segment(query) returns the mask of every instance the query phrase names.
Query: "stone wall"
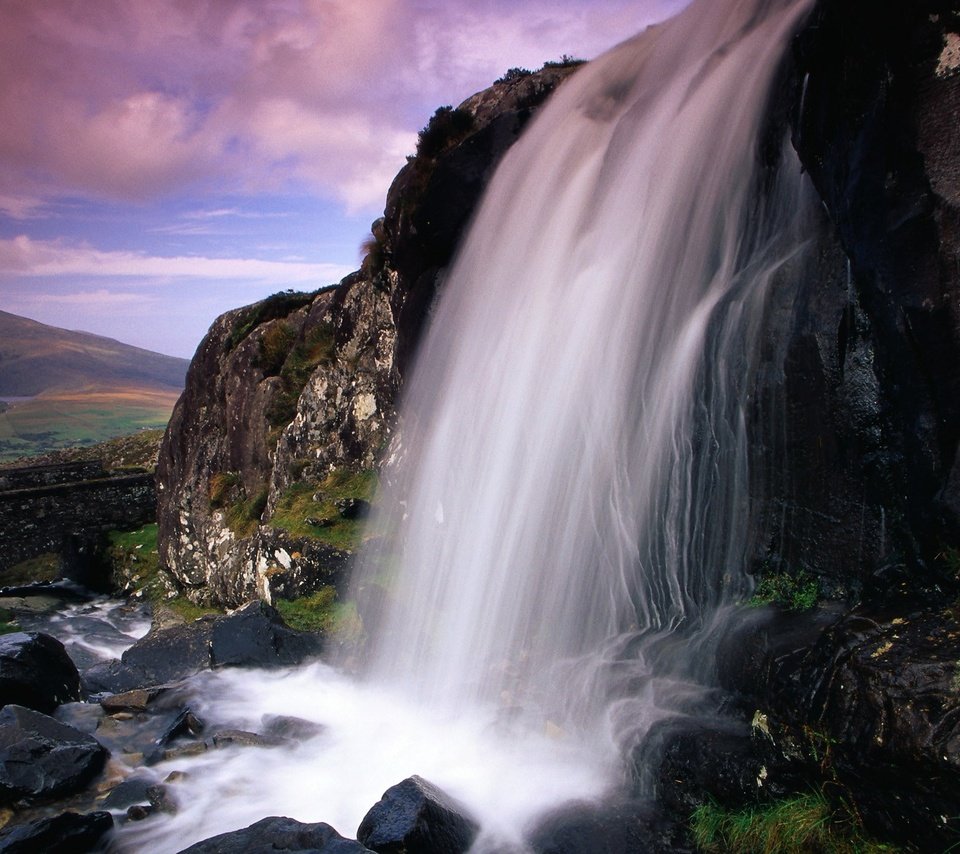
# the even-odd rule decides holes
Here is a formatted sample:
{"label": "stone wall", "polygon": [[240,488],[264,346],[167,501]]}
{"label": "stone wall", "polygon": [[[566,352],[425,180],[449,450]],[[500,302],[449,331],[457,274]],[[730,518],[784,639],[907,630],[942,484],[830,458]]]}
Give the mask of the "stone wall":
{"label": "stone wall", "polygon": [[156,492],[154,475],[146,472],[81,479],[71,479],[86,473],[103,473],[99,464],[84,463],[5,471],[3,484],[40,483],[26,488],[0,488],[0,571],[43,553],[61,553],[66,574],[78,581],[88,581],[84,576],[84,560],[76,560],[107,531],[131,528],[156,520]]}

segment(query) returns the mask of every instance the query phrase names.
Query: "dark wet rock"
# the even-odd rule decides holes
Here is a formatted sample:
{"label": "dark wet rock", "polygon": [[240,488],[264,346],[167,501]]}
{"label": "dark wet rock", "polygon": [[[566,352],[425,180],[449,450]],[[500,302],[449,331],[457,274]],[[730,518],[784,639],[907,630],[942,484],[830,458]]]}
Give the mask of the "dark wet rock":
{"label": "dark wet rock", "polygon": [[379,802],[370,809],[362,821],[357,833],[359,841],[379,854],[403,854],[416,851],[425,854],[460,854],[469,850],[479,830],[479,826],[465,807],[436,786],[417,776],[412,776],[387,790]]}
{"label": "dark wet rock", "polygon": [[225,833],[197,843],[183,850],[178,854],[247,854],[258,851],[275,851],[293,854],[369,854],[369,850],[359,843],[342,837],[329,825],[322,823],[305,824],[286,817],[269,817],[261,820],[244,829]]}
{"label": "dark wet rock", "polygon": [[54,796],[78,791],[88,784],[103,767],[108,752],[93,737],[38,712],[10,704],[0,711],[0,802],[11,802],[23,797]]}
{"label": "dark wet rock", "polygon": [[127,695],[133,703],[150,702],[150,696],[132,693],[142,689],[155,688],[193,675],[203,670],[218,667],[252,667],[271,668],[298,664],[320,653],[323,643],[318,635],[294,630],[287,626],[274,608],[260,601],[251,602],[229,615],[203,617],[192,622],[153,631],[127,649],[119,661],[109,662],[87,670],[83,675],[84,686],[88,691]]}
{"label": "dark wet rock", "polygon": [[183,757],[194,757],[206,752],[209,746],[203,741],[195,741],[166,748],[160,748],[156,749],[144,756],[144,765],[151,766],[166,761]]}
{"label": "dark wet rock", "polygon": [[263,717],[262,722],[264,735],[277,737],[300,742],[322,735],[328,729],[322,724],[294,716],[274,715],[267,715]]}
{"label": "dark wet rock", "polygon": [[149,790],[157,784],[152,778],[142,777],[133,777],[121,782],[110,791],[100,805],[104,810],[124,810],[131,806],[149,804],[150,800]]}
{"label": "dark wet rock", "polygon": [[778,749],[762,718],[752,724],[730,720],[703,720],[679,718],[666,722],[655,730],[646,746],[646,757],[654,750],[658,753],[657,794],[661,803],[677,815],[687,816],[700,806],[710,802],[723,804],[727,808],[738,809],[807,790],[811,777],[811,762],[804,761],[804,757],[786,756]]}
{"label": "dark wet rock", "polygon": [[18,632],[0,636],[0,705],[15,704],[48,713],[63,703],[80,698],[80,678],[76,667],[66,652],[62,643],[49,635],[33,632]]}
{"label": "dark wet rock", "polygon": [[741,636],[739,664],[721,670],[731,687],[740,687],[744,708],[753,707],[781,754],[805,755],[820,767],[835,791],[854,807],[868,829],[882,838],[920,845],[923,850],[944,850],[960,832],[960,667],[960,622],[950,609],[933,613],[920,611],[898,616],[864,612],[836,616],[825,626],[823,613],[790,616],[786,623],[756,619]]}
{"label": "dark wet rock", "polygon": [[650,801],[615,800],[611,803],[576,802],[562,806],[539,820],[525,841],[534,854],[645,854],[656,852],[692,853],[696,848],[685,837],[683,828],[670,819]]}
{"label": "dark wet rock", "polygon": [[5,854],[75,854],[96,850],[113,827],[113,819],[109,812],[99,811],[83,815],[72,812],[66,812],[54,817],[41,819],[0,830],[0,853]]}
{"label": "dark wet rock", "polygon": [[234,746],[243,747],[262,747],[271,748],[286,745],[291,743],[289,739],[274,735],[260,734],[242,730],[231,729],[215,732],[211,739],[212,746],[218,749]]}
{"label": "dark wet rock", "polygon": [[139,686],[155,686],[176,681],[210,667],[210,652],[213,630],[213,618],[204,617],[192,622],[148,633],[123,653],[120,660],[126,668],[141,675]]}
{"label": "dark wet rock", "polygon": [[94,735],[105,715],[103,710],[98,704],[77,702],[63,704],[56,709],[52,716],[58,721],[88,734]]}
{"label": "dark wet rock", "polygon": [[211,641],[211,662],[214,667],[227,666],[258,667],[268,668],[295,665],[319,654],[321,647],[319,637],[310,633],[297,631],[288,627],[275,609],[263,602],[251,602],[230,615],[214,620]]}
{"label": "dark wet rock", "polygon": [[169,688],[165,686],[157,686],[152,688],[137,689],[107,696],[100,699],[100,706],[108,713],[113,713],[121,711],[144,712],[159,697],[169,692]]}
{"label": "dark wet rock", "polygon": [[371,507],[370,503],[365,500],[357,498],[345,498],[337,501],[336,506],[341,517],[345,519],[360,519],[365,518],[369,515]]}

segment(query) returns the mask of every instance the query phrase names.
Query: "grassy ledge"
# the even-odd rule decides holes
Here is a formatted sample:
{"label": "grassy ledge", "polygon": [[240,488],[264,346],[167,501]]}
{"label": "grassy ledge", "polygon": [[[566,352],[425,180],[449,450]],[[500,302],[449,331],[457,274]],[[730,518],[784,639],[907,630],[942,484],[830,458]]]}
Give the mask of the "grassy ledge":
{"label": "grassy ledge", "polygon": [[849,809],[834,810],[820,791],[778,801],[768,805],[731,812],[711,803],[699,807],[691,816],[691,830],[698,849],[704,852],[723,852],[727,854],[845,854],[893,854],[901,849],[873,841],[864,836],[859,823]]}
{"label": "grassy ledge", "polygon": [[321,483],[299,482],[290,487],[280,498],[270,522],[273,527],[283,530],[294,536],[307,537],[317,540],[339,550],[354,551],[363,541],[365,527],[363,519],[346,519],[341,516],[336,502],[347,499],[371,500],[377,486],[377,474],[372,470],[353,471],[346,469],[339,469],[330,473]]}

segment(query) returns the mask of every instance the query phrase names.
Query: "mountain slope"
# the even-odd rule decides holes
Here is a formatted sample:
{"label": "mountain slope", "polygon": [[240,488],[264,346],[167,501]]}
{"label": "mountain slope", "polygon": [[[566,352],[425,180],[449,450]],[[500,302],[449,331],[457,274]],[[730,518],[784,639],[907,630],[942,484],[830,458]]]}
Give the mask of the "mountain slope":
{"label": "mountain slope", "polygon": [[145,387],[178,390],[183,388],[188,361],[130,346],[111,339],[88,333],[69,331],[0,311],[0,396],[31,396],[54,390],[78,389],[93,386]]}

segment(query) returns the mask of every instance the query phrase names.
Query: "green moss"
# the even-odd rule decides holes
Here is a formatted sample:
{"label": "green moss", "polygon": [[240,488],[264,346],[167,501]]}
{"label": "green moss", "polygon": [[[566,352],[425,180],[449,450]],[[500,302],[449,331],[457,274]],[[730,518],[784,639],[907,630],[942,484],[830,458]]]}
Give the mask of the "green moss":
{"label": "green moss", "polygon": [[[342,518],[336,505],[337,500],[352,498],[371,500],[377,487],[377,474],[371,470],[352,471],[348,469],[338,469],[331,473],[319,484],[304,482],[294,484],[280,497],[271,521],[272,526],[282,529],[295,536],[309,537],[341,550],[352,551],[361,544],[364,533],[364,520]],[[313,522],[324,522],[320,526]]]}
{"label": "green moss", "polygon": [[815,606],[819,598],[820,592],[820,580],[804,571],[794,575],[787,573],[776,573],[762,577],[753,596],[748,602],[749,606],[757,607],[774,604],[797,611],[809,610]]}
{"label": "green moss", "polygon": [[209,499],[210,507],[215,509],[223,507],[229,502],[231,494],[240,484],[240,476],[234,472],[219,472],[212,475],[209,482]]}
{"label": "green moss", "polygon": [[35,582],[46,582],[53,581],[60,577],[60,557],[55,553],[45,553],[24,561],[0,571],[0,586],[15,586],[29,584]]}
{"label": "green moss", "polygon": [[273,428],[288,424],[296,413],[296,403],[315,369],[321,365],[331,363],[335,356],[335,332],[331,324],[321,323],[313,327],[301,342],[289,348],[279,372],[281,383],[267,407],[266,414],[268,422]]}
{"label": "green moss", "polygon": [[899,849],[867,839],[851,811],[846,809],[834,810],[822,793],[812,793],[778,801],[768,805],[736,811],[727,811],[713,803],[700,806],[691,816],[691,828],[694,840],[700,850],[707,852],[724,852],[728,854],[804,854],[817,851],[823,854],[879,854],[883,852],[894,852]]}
{"label": "green moss", "polygon": [[260,522],[268,500],[269,491],[267,486],[263,486],[253,496],[239,499],[227,507],[225,514],[227,525],[234,534],[239,537],[246,537],[253,534]]}
{"label": "green moss", "polygon": [[0,608],[0,635],[17,632],[21,630],[20,626],[16,623],[15,615],[9,610],[4,608]]}
{"label": "green moss", "polygon": [[360,623],[355,604],[351,602],[338,602],[335,588],[326,586],[312,594],[292,600],[278,599],[273,603],[289,627],[302,631],[313,632],[328,636],[336,635],[342,639],[350,640],[360,633]]}
{"label": "green moss", "polygon": [[108,544],[106,554],[116,585],[130,592],[137,591],[156,608],[167,607],[189,621],[208,613],[218,613],[217,609],[198,605],[182,596],[172,596],[172,585],[161,567],[157,543],[157,524],[151,524],[132,531],[112,531],[107,536]]}
{"label": "green moss", "polygon": [[306,305],[313,300],[317,292],[307,293],[286,290],[275,294],[245,309],[238,314],[226,343],[226,352],[231,352],[259,325],[278,318],[285,318],[294,311]]}
{"label": "green moss", "polygon": [[279,321],[270,325],[264,332],[260,340],[257,363],[266,376],[273,376],[278,374],[282,368],[293,345],[297,333],[288,321]]}

